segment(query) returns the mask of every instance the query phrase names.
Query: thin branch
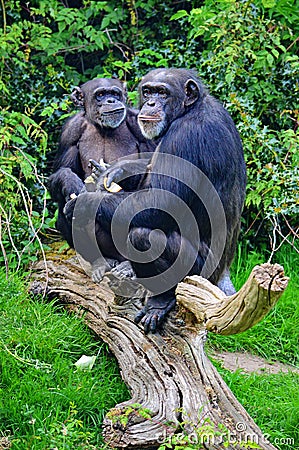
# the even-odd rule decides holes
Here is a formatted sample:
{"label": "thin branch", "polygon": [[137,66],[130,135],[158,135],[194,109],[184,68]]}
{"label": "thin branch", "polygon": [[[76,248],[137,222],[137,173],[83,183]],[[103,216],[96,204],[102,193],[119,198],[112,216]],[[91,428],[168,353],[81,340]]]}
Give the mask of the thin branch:
{"label": "thin branch", "polygon": [[299,36],[287,47],[286,52],[288,52],[293,46],[294,45],[299,41]]}
{"label": "thin branch", "polygon": [[107,28],[103,31],[107,34],[110,44],[114,45],[115,47],[119,49],[122,54],[124,59],[127,61],[128,61],[128,58],[125,53],[123,49],[122,50],[122,46],[126,48],[128,50],[132,50],[129,47],[124,44],[121,44],[113,41],[111,37],[108,29]]}
{"label": "thin branch", "polygon": [[6,275],[6,279],[8,279],[8,263],[6,251],[2,240],[2,217],[0,214],[0,246],[4,259]]}
{"label": "thin branch", "polygon": [[8,236],[13,249],[17,256],[18,260],[18,266],[17,264],[18,268],[21,262],[21,257],[20,253],[17,248],[14,242],[14,240],[11,233],[11,229],[10,225],[11,219],[10,215],[11,213],[11,209],[8,214],[7,214],[1,204],[0,206],[2,214],[5,216],[5,224],[6,222]]}
{"label": "thin branch", "polygon": [[[27,247],[36,239],[39,245],[42,255],[43,260],[45,267],[46,272],[48,278],[48,270],[45,252],[41,241],[38,235],[44,221],[44,215],[42,215],[42,223],[38,229],[35,229],[32,221],[30,212],[28,208],[28,201],[30,204],[30,199],[29,195],[28,190],[17,178],[12,175],[8,173],[0,167],[0,171],[3,175],[12,179],[16,184],[19,188],[25,209],[28,220],[29,226],[33,233],[33,237],[29,242],[24,248],[21,253],[21,256]],[[47,283],[44,288],[43,296],[47,295],[46,294],[47,288]],[[27,199],[26,197],[27,194]]]}

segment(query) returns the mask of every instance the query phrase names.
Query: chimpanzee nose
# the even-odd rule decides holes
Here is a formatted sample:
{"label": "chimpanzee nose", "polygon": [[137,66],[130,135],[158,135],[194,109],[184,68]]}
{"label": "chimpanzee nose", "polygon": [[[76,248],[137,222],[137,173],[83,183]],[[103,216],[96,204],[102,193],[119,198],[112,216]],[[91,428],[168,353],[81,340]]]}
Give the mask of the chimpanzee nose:
{"label": "chimpanzee nose", "polygon": [[156,105],[156,104],[155,100],[150,100],[147,102],[148,106],[153,107],[157,106]]}
{"label": "chimpanzee nose", "polygon": [[115,103],[115,99],[111,98],[110,97],[107,101],[107,103],[111,103],[111,104]]}

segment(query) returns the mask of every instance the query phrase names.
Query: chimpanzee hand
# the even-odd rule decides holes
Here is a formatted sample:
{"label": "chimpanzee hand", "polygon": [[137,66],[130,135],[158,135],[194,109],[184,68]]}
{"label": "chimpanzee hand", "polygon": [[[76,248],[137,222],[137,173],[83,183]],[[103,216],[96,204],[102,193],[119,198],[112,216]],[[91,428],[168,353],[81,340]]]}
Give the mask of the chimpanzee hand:
{"label": "chimpanzee hand", "polygon": [[110,167],[110,164],[104,162],[102,158],[99,163],[93,159],[91,159],[90,158],[88,167],[92,168],[92,174],[96,180],[97,179],[100,178],[105,171]]}
{"label": "chimpanzee hand", "polygon": [[74,196],[78,195],[84,186],[84,184],[80,178],[70,168],[66,167],[62,167],[49,177],[48,183],[52,198],[59,203],[60,206],[67,202]]}
{"label": "chimpanzee hand", "polygon": [[81,180],[76,174],[72,174],[72,175],[67,181],[63,187],[62,192],[63,196],[64,194],[65,202],[67,202],[71,199],[74,198],[79,195],[79,194],[84,187],[84,183]]}
{"label": "chimpanzee hand", "polygon": [[144,308],[138,313],[134,319],[135,323],[141,322],[144,326],[144,331],[147,335],[149,331],[155,333],[157,329],[161,326],[169,312],[173,309],[176,303],[176,299],[173,297],[166,297],[162,295],[148,298],[147,302]]}
{"label": "chimpanzee hand", "polygon": [[73,214],[77,199],[77,197],[72,199],[71,199],[66,203],[64,207],[63,212],[68,222],[70,223],[72,222]]}
{"label": "chimpanzee hand", "polygon": [[110,187],[113,182],[120,185],[125,190],[135,190],[141,178],[146,174],[148,165],[149,163],[149,159],[140,159],[138,160],[121,160],[112,165],[104,172],[105,182],[106,188],[110,188]]}

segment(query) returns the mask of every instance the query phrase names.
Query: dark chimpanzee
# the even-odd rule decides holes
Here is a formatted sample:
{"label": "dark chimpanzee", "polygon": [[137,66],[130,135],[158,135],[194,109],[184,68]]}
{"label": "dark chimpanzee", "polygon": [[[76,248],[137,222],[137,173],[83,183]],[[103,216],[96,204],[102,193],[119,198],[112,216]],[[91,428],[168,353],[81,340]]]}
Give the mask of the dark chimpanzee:
{"label": "dark chimpanzee", "polygon": [[87,82],[80,87],[74,88],[71,97],[75,105],[84,109],[67,120],[63,128],[60,140],[58,154],[54,163],[54,172],[49,179],[49,189],[53,200],[58,202],[59,212],[56,226],[70,245],[73,247],[72,230],[63,213],[63,208],[72,195],[78,195],[84,186],[84,181],[90,174],[92,169],[89,163],[90,159],[98,162],[102,159],[106,163],[110,163],[125,155],[136,154],[146,151],[153,151],[155,145],[142,136],[137,123],[137,111],[126,106],[126,88],[119,79],[108,79],[98,78]]}
{"label": "dark chimpanzee", "polygon": [[[82,201],[71,201],[65,206],[66,217],[78,216],[85,217],[89,206],[96,201],[95,231],[99,248],[105,254],[105,243],[116,239],[123,250],[122,257],[130,260],[139,280],[151,293],[143,310],[136,316],[135,321],[143,323],[145,332],[156,331],[175,304],[175,286],[186,274],[201,274],[217,285],[228,295],[233,293],[234,289],[229,277],[229,270],[233,257],[239,232],[241,213],[245,194],[246,172],[241,141],[236,128],[229,114],[217,100],[211,96],[193,71],[184,69],[158,69],[152,71],[143,78],[139,86],[140,100],[140,110],[138,121],[143,134],[147,138],[162,137],[138,185],[133,187],[131,192],[119,192],[114,194],[103,192],[82,194]],[[108,185],[113,181],[120,184],[123,178],[137,174],[139,169],[134,162],[123,161],[107,169]]]}

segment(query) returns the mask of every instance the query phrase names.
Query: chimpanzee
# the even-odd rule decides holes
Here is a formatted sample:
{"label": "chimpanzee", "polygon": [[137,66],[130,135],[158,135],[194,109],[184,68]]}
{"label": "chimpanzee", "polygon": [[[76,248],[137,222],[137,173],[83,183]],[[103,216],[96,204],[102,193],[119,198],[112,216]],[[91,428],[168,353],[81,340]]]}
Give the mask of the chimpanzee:
{"label": "chimpanzee", "polygon": [[[217,285],[228,295],[233,293],[234,289],[229,277],[229,269],[235,251],[246,187],[246,171],[241,140],[231,117],[222,105],[209,93],[193,70],[181,69],[157,69],[148,73],[139,84],[140,108],[138,120],[143,135],[149,139],[160,137],[160,141],[138,185],[130,192],[109,193],[105,192],[87,193],[68,203],[65,208],[66,217],[72,217],[73,211],[76,219],[84,221],[90,205],[95,205],[95,231],[99,249],[105,254],[106,241],[112,242],[122,258],[130,260],[139,280],[151,293],[143,310],[136,316],[135,321],[143,323],[145,332],[155,332],[175,304],[175,286],[188,274],[201,274]],[[123,177],[140,173],[134,162],[120,161],[108,169],[105,175],[108,185],[113,181],[120,184]]]}
{"label": "chimpanzee", "polygon": [[127,93],[124,85],[119,79],[110,79],[98,78],[87,82],[80,87],[75,87],[71,95],[71,99],[77,107],[83,108],[83,111],[79,112],[66,121],[61,134],[58,153],[54,165],[54,172],[49,179],[49,189],[53,200],[58,202],[59,212],[56,226],[70,245],[73,247],[72,230],[63,213],[63,208],[72,195],[78,195],[84,186],[83,182],[90,174],[92,169],[88,160],[94,160],[98,162],[102,159],[106,163],[110,163],[125,155],[136,154],[145,151],[153,151],[155,144],[148,141],[141,133],[137,123],[137,117],[138,111],[130,108],[126,104]]}

